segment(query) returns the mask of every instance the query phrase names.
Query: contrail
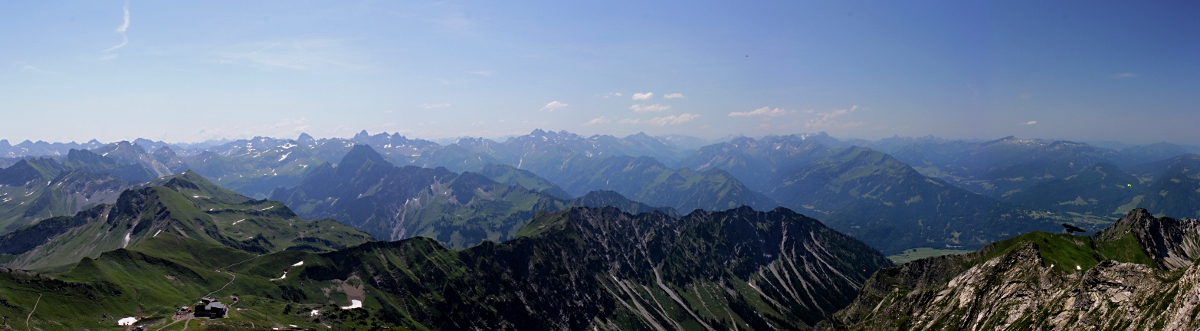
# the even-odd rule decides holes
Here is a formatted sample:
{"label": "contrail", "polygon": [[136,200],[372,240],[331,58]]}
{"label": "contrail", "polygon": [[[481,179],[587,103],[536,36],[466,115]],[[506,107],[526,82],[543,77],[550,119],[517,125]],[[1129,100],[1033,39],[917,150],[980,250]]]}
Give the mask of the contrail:
{"label": "contrail", "polygon": [[[128,39],[126,33],[130,23],[129,3],[130,2],[126,1],[123,10],[123,24],[122,24],[116,28],[116,32],[120,34],[123,40],[120,44],[116,45],[105,50],[105,52],[110,52],[118,49],[128,44]],[[101,58],[103,59],[111,59],[116,57],[115,53],[114,55],[107,55]]]}

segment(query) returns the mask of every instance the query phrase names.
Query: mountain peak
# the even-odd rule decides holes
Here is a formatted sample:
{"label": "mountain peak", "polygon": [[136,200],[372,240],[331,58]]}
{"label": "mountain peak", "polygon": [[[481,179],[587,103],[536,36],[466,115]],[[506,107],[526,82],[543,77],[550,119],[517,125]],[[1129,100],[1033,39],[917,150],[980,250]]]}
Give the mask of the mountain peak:
{"label": "mountain peak", "polygon": [[353,139],[365,139],[370,137],[370,136],[366,130],[364,129],[354,136]]}
{"label": "mountain peak", "polygon": [[362,145],[356,144],[343,158],[338,164],[338,168],[347,167],[351,169],[357,169],[370,161],[377,164],[390,164],[386,159],[369,145]]}
{"label": "mountain peak", "polygon": [[301,133],[297,139],[297,142],[304,143],[311,143],[315,141],[315,139],[310,135],[306,133]]}

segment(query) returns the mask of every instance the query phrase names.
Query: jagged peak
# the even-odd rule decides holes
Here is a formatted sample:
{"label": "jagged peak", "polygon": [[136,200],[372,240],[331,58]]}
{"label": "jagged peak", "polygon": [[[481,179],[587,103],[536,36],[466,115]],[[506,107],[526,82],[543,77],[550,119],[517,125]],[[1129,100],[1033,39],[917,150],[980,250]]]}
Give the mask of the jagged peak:
{"label": "jagged peak", "polygon": [[344,166],[356,169],[369,161],[379,164],[391,164],[386,159],[369,145],[356,144],[352,148],[343,158],[338,164],[338,167],[344,167]]}
{"label": "jagged peak", "polygon": [[1093,237],[1098,240],[1115,240],[1120,238],[1131,231],[1140,224],[1157,220],[1149,211],[1144,208],[1134,208],[1128,212],[1121,218],[1108,227],[1094,234]]}
{"label": "jagged peak", "polygon": [[296,141],[298,142],[305,143],[311,143],[315,141],[315,139],[310,135],[306,133],[301,133],[298,137]]}

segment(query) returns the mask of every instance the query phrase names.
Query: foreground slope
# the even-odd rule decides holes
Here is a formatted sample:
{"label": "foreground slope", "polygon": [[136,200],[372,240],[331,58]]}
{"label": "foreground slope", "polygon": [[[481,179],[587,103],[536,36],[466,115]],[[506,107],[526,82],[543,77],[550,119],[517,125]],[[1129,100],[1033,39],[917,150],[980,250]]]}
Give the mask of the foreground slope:
{"label": "foreground slope", "polygon": [[820,325],[819,329],[888,330],[921,330],[1138,329],[1194,330],[1199,325],[1195,318],[1200,310],[1200,267],[1195,262],[1200,255],[1200,221],[1153,217],[1143,209],[1135,209],[1109,228],[1091,237],[1035,232],[993,244],[973,253],[924,259],[879,271],[866,284],[855,302]]}
{"label": "foreground slope", "polygon": [[124,191],[114,204],[102,204],[71,216],[55,217],[19,229],[0,238],[0,253],[9,268],[48,270],[69,266],[86,257],[94,258],[104,252],[127,247],[162,233],[173,233],[200,241],[256,253],[264,253],[289,249],[325,251],[370,241],[371,237],[330,220],[308,221],[299,218],[281,203],[267,200],[254,200],[220,188],[191,171],[160,179],[147,188]]}
{"label": "foreground slope", "polygon": [[[503,243],[487,243],[462,251],[447,250],[432,239],[420,237],[394,242],[372,242],[328,253],[283,251],[260,255],[167,232],[80,262],[68,272],[50,275],[0,268],[0,315],[28,317],[30,328],[115,330],[118,317],[135,316],[148,330],[186,323],[172,320],[174,310],[207,295],[232,305],[226,320],[190,320],[190,324],[239,328],[285,328],[367,330],[395,327],[423,330],[484,329],[523,330],[802,330],[849,303],[869,274],[891,263],[876,251],[809,218],[784,209],[762,212],[742,208],[720,212],[699,211],[678,219],[659,212],[632,215],[610,208],[575,208],[561,212],[539,214],[517,239]],[[240,299],[230,303],[230,294]]]}
{"label": "foreground slope", "polygon": [[330,299],[320,290],[331,284],[352,284],[344,300],[360,300],[375,317],[415,329],[515,329],[519,330],[584,329],[687,329],[730,330],[804,329],[847,304],[869,273],[890,263],[878,252],[813,220],[785,209],[763,212],[742,208],[721,212],[698,211],[678,219],[660,213],[626,214],[614,208],[575,208],[557,213],[542,213],[527,225],[515,240],[499,244],[487,243],[455,253],[426,238],[415,238],[397,242],[376,242],[341,251],[307,257],[302,267],[291,267],[285,284],[304,290],[304,302],[319,303]]}

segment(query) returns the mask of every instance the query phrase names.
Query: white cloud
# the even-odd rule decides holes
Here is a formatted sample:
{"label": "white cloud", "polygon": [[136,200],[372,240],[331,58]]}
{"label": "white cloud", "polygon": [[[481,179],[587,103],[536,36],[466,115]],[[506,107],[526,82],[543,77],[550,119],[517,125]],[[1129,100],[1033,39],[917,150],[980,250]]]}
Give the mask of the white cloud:
{"label": "white cloud", "polygon": [[566,107],[568,106],[568,104],[557,101],[553,101],[544,106],[539,110],[552,112]]}
{"label": "white cloud", "polygon": [[817,113],[818,118],[808,120],[805,124],[806,128],[836,127],[840,127],[844,128],[861,126],[864,122],[842,123],[838,123],[831,120],[835,118],[858,110],[857,104],[851,107],[852,108],[834,110],[830,112]]}
{"label": "white cloud", "polygon": [[641,119],[625,118],[625,119],[621,119],[619,123],[624,124],[636,124],[641,123]]}
{"label": "white cloud", "polygon": [[693,121],[701,115],[685,113],[684,114],[667,116],[663,117],[656,117],[645,121],[646,124],[654,125],[658,126],[675,125],[682,124]]}
{"label": "white cloud", "polygon": [[1023,125],[1032,125],[1037,124],[1037,121],[1035,120],[1031,120],[1029,121],[1024,123]]}
{"label": "white cloud", "polygon": [[695,114],[685,113],[684,114],[667,116],[663,117],[656,117],[646,121],[648,124],[660,126],[670,125],[674,125],[683,124],[694,120],[700,116]]}
{"label": "white cloud", "polygon": [[420,107],[427,109],[436,109],[449,107],[452,105],[448,103],[431,104],[429,103],[425,103],[420,105]]}
{"label": "white cloud", "polygon": [[731,112],[727,115],[730,117],[743,117],[754,116],[775,117],[782,116],[787,114],[791,112],[778,108],[771,109],[770,107],[763,107],[752,111],[744,112]]}
{"label": "white cloud", "polygon": [[123,10],[123,24],[116,29],[116,32],[121,33],[125,33],[129,27],[130,21],[129,7],[129,3],[130,2],[126,1]]}
{"label": "white cloud", "polygon": [[600,116],[602,117],[595,118],[584,124],[586,126],[591,125],[604,124],[612,122],[605,117],[606,116]]}
{"label": "white cloud", "polygon": [[130,22],[129,3],[126,1],[123,8],[123,23],[114,30],[122,36],[122,42],[105,50],[103,56],[99,59],[104,60],[111,60],[116,58],[119,54],[107,54],[123,47],[128,44],[128,39],[126,35]]}
{"label": "white cloud", "polygon": [[669,99],[680,98],[684,98],[684,95],[680,93],[670,93],[672,94],[667,94],[663,96],[664,98]]}
{"label": "white cloud", "polygon": [[1118,73],[1113,76],[1113,77],[1118,79],[1123,78],[1125,78],[1136,77],[1137,75],[1133,73],[1127,72],[1123,72],[1125,73]]}
{"label": "white cloud", "polygon": [[636,112],[658,112],[665,111],[671,109],[671,106],[667,106],[658,104],[648,105],[636,104],[632,106],[631,105],[630,109]]}
{"label": "white cloud", "polygon": [[618,97],[622,96],[622,93],[616,92],[612,92],[614,93],[607,93],[601,96],[603,98],[609,98],[614,96]]}
{"label": "white cloud", "polygon": [[651,92],[648,92],[644,93],[635,93],[632,98],[634,100],[647,100],[652,98],[654,94]]}

